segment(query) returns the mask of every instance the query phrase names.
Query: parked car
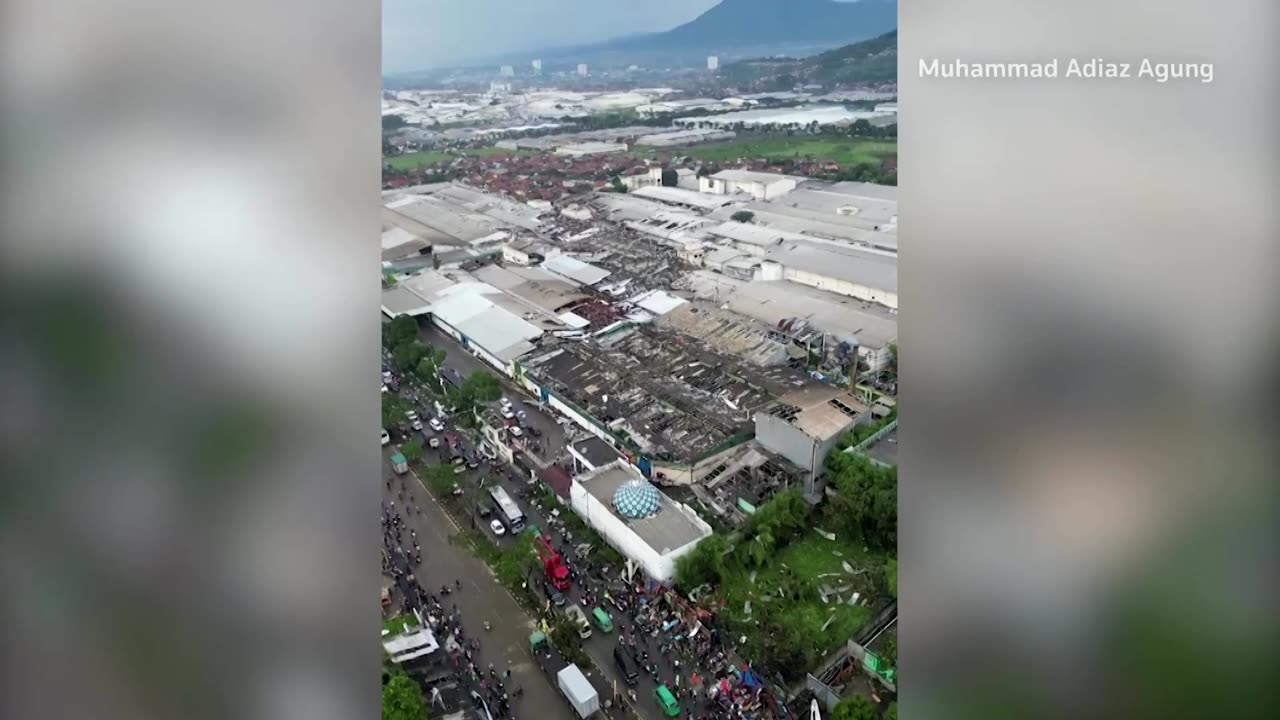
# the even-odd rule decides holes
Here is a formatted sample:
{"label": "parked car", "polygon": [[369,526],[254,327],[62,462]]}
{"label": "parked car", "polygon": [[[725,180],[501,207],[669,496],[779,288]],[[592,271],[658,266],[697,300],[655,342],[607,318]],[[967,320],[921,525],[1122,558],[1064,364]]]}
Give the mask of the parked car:
{"label": "parked car", "polygon": [[566,608],[565,613],[566,615],[574,625],[581,639],[589,639],[592,635],[591,625],[581,607],[577,604],[573,604]]}
{"label": "parked car", "polygon": [[473,457],[468,457],[466,460],[466,464],[469,469],[478,469],[479,465],[478,461]]}
{"label": "parked car", "polygon": [[497,519],[490,520],[489,527],[495,536],[504,536],[506,531],[501,521]]}
{"label": "parked car", "polygon": [[620,674],[624,679],[627,685],[632,686],[636,685],[638,680],[638,674],[635,668],[635,664],[621,647],[615,647],[613,651],[613,656],[614,662]]}
{"label": "parked car", "polygon": [[555,607],[563,607],[565,603],[565,599],[563,595],[551,585],[548,581],[544,580],[542,584],[545,593],[547,597]]}
{"label": "parked car", "polygon": [[391,440],[390,435],[386,429],[382,429],[381,434],[381,445],[385,446],[389,444]]}
{"label": "parked car", "polygon": [[510,407],[504,407],[501,411],[501,417],[508,420],[514,419],[515,415],[512,411]]}
{"label": "parked car", "polygon": [[486,505],[482,503],[476,505],[476,512],[479,517],[484,518],[488,518],[491,514],[491,509]]}
{"label": "parked car", "polygon": [[523,430],[518,426],[511,426],[507,429],[513,437],[521,437],[523,434]]}
{"label": "parked car", "polygon": [[444,430],[444,426],[442,422],[436,417],[432,417],[429,421],[430,427],[437,432],[441,432]]}
{"label": "parked car", "polygon": [[441,443],[439,437],[431,436],[428,440],[429,447],[434,449],[439,448]]}
{"label": "parked car", "polygon": [[412,429],[416,431],[423,431],[423,426],[420,419],[413,419],[411,423]]}

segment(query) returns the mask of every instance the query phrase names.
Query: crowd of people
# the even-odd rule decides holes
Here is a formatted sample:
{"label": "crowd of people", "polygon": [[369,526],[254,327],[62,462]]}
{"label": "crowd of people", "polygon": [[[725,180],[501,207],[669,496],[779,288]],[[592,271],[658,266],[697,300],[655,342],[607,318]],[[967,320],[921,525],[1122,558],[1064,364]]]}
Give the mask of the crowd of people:
{"label": "crowd of people", "polygon": [[[410,614],[417,611],[448,655],[448,671],[441,680],[444,684],[453,683],[470,693],[474,699],[482,701],[494,718],[515,720],[512,703],[524,693],[521,687],[508,687],[511,676],[511,661],[499,672],[491,662],[482,668],[479,654],[481,647],[479,634],[464,629],[461,605],[462,582],[456,579],[432,592],[416,574],[421,562],[421,550],[415,530],[407,526],[406,518],[421,511],[410,501],[406,507],[403,482],[394,476],[386,481],[393,498],[384,503],[382,514],[383,538],[383,573],[393,579],[399,592],[399,613]],[[434,686],[431,693],[433,702],[437,702],[441,695]],[[485,633],[491,628],[486,621],[483,625]],[[397,505],[394,498],[400,498],[401,504]],[[399,483],[399,493],[394,493]]]}

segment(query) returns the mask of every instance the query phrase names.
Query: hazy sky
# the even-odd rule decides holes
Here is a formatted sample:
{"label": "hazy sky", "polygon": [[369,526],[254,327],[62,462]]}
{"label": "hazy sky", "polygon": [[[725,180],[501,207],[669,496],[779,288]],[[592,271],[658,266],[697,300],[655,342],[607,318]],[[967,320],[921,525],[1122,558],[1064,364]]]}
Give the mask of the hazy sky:
{"label": "hazy sky", "polygon": [[383,0],[383,71],[389,73],[416,70],[457,63],[505,52],[591,42],[633,33],[665,30],[692,19],[716,4],[720,0]]}

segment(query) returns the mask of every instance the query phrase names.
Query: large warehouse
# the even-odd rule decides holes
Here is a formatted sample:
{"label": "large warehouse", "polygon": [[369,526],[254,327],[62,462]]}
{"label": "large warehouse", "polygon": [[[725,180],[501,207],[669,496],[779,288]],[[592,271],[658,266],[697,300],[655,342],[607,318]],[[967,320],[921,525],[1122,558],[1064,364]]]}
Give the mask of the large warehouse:
{"label": "large warehouse", "polygon": [[676,560],[691,551],[704,538],[712,534],[712,528],[688,507],[672,500],[644,478],[636,468],[622,460],[617,460],[573,479],[570,489],[570,503],[573,510],[625,557],[636,563],[650,578],[665,583],[674,577]]}
{"label": "large warehouse", "polygon": [[814,476],[820,474],[826,457],[842,435],[866,416],[867,406],[843,389],[831,386],[811,386],[793,392],[781,398],[778,405],[755,415],[756,439],[761,446],[786,458]]}

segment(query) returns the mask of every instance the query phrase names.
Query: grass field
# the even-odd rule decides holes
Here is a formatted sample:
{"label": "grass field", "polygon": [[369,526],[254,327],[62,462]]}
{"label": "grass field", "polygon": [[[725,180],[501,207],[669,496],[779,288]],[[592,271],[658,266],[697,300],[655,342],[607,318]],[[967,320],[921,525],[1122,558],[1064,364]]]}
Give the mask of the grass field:
{"label": "grass field", "polygon": [[782,136],[698,145],[664,150],[705,160],[722,162],[736,160],[740,158],[766,158],[776,160],[803,158],[836,162],[844,168],[859,165],[879,165],[884,158],[897,153],[896,141],[855,138],[817,137],[788,137]]}
{"label": "grass field", "polygon": [[490,146],[491,147],[471,148],[456,152],[430,151],[422,151],[393,156],[384,158],[384,164],[395,170],[407,170],[422,167],[427,167],[451,160],[460,155],[472,157],[486,157],[507,154],[529,154],[526,150],[511,150]]}
{"label": "grass field", "polygon": [[[786,603],[784,615],[792,622],[815,628],[813,636],[821,637],[823,644],[816,649],[819,657],[832,650],[850,637],[869,620],[874,608],[870,606],[853,606],[830,597],[830,603],[823,603],[818,595],[798,601],[776,596],[776,590],[788,584],[782,579],[788,572],[811,581],[816,588],[826,587],[839,591],[842,600],[847,600],[853,591],[858,591],[864,596],[873,591],[870,573],[851,575],[843,569],[842,562],[847,562],[856,571],[881,565],[884,559],[863,551],[862,545],[839,540],[830,541],[811,532],[787,546],[756,574],[753,582],[749,574],[736,576],[721,589],[726,602],[725,612],[738,622],[749,622],[749,618],[743,616],[744,602],[751,601],[753,616],[763,607]],[[830,618],[832,622],[823,630],[815,630],[825,625]]]}

